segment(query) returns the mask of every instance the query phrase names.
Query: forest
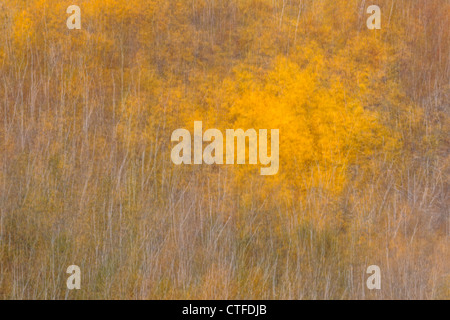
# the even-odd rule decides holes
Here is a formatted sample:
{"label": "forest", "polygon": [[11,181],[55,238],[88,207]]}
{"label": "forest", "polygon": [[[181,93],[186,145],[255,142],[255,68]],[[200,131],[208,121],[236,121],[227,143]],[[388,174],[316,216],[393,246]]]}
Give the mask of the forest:
{"label": "forest", "polygon": [[[0,0],[0,299],[450,299],[449,120],[450,68],[449,0],[124,0]],[[279,129],[279,168],[275,175],[260,175],[260,165],[176,165],[171,161],[172,133],[182,127],[192,132],[194,121],[201,121],[205,129]],[[377,264],[381,271],[381,290],[368,290],[366,267]],[[75,264],[81,269],[81,290],[68,290],[66,268]],[[368,6],[381,7],[381,30],[367,28]],[[80,6],[81,29],[67,28],[67,7]]]}

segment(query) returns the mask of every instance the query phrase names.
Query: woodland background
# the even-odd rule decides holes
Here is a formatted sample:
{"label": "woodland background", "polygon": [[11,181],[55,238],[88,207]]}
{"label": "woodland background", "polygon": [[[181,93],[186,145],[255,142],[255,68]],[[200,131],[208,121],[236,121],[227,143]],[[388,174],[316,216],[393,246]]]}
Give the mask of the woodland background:
{"label": "woodland background", "polygon": [[[126,0],[0,0],[0,299],[450,299],[449,204],[449,30],[450,2],[446,0],[349,0]],[[174,166],[170,159],[172,130],[184,127],[192,132],[194,119],[203,121],[203,128],[280,128],[280,172],[272,177],[259,175],[259,166]],[[382,290],[366,290],[366,268],[373,263],[381,268]],[[81,290],[67,290],[65,269],[72,264],[81,266]],[[67,30],[67,6],[75,4],[81,7],[82,30]],[[366,7],[379,4],[382,14],[382,30],[368,30]]]}

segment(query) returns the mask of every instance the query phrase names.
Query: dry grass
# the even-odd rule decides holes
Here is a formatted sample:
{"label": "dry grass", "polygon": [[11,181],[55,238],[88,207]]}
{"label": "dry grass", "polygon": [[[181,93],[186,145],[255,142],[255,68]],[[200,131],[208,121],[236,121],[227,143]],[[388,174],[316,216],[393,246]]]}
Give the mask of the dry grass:
{"label": "dry grass", "polygon": [[[450,9],[448,1],[376,1],[383,10],[383,30],[375,35],[365,29],[364,1],[263,1],[177,1],[77,1],[82,9],[82,31],[70,31],[65,28],[67,1],[0,1],[0,299],[401,299],[450,299],[449,204],[449,45],[448,20]],[[346,98],[360,102],[382,127],[376,141],[395,139],[395,147],[388,149],[363,139],[356,145],[335,145],[339,152],[355,153],[344,166],[323,160],[303,161],[286,157],[280,162],[291,169],[273,178],[260,177],[258,172],[230,166],[174,166],[170,160],[170,132],[182,126],[191,127],[193,118],[214,124],[234,126],[229,108],[236,96],[245,101],[233,72],[246,68],[259,81],[265,81],[277,57],[282,56],[307,70],[313,59],[302,57],[301,49],[313,43],[322,51],[327,67],[337,66],[318,78],[335,72]],[[367,291],[365,269],[375,263],[382,270],[382,290]],[[65,269],[73,263],[82,269],[81,290],[67,291]],[[375,73],[366,91],[355,91],[355,76],[366,69]],[[332,83],[332,76],[323,80],[323,88]],[[328,139],[336,142],[343,137],[339,134]],[[364,147],[371,152],[361,156]]]}

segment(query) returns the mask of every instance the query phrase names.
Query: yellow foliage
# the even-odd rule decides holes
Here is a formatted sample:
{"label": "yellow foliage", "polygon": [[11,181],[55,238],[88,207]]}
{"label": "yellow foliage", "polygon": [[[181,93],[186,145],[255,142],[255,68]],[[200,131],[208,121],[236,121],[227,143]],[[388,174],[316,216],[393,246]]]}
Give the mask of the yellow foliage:
{"label": "yellow foliage", "polygon": [[[368,298],[448,298],[448,183],[449,148],[448,131],[449,56],[448,0],[378,2],[382,11],[382,30],[367,30],[364,2],[336,0],[237,0],[233,1],[101,0],[0,0],[0,266],[0,298],[27,299],[98,298],[357,299],[369,297],[361,282],[368,264],[378,263],[383,269],[383,291]],[[280,170],[275,176],[260,176],[259,166],[174,165],[170,160],[171,134],[177,128],[192,129],[194,121],[203,121],[203,129],[280,129]],[[67,263],[79,264],[83,272],[83,289],[68,293],[65,287]],[[67,6],[75,4],[81,7],[82,30],[66,29]]]}

